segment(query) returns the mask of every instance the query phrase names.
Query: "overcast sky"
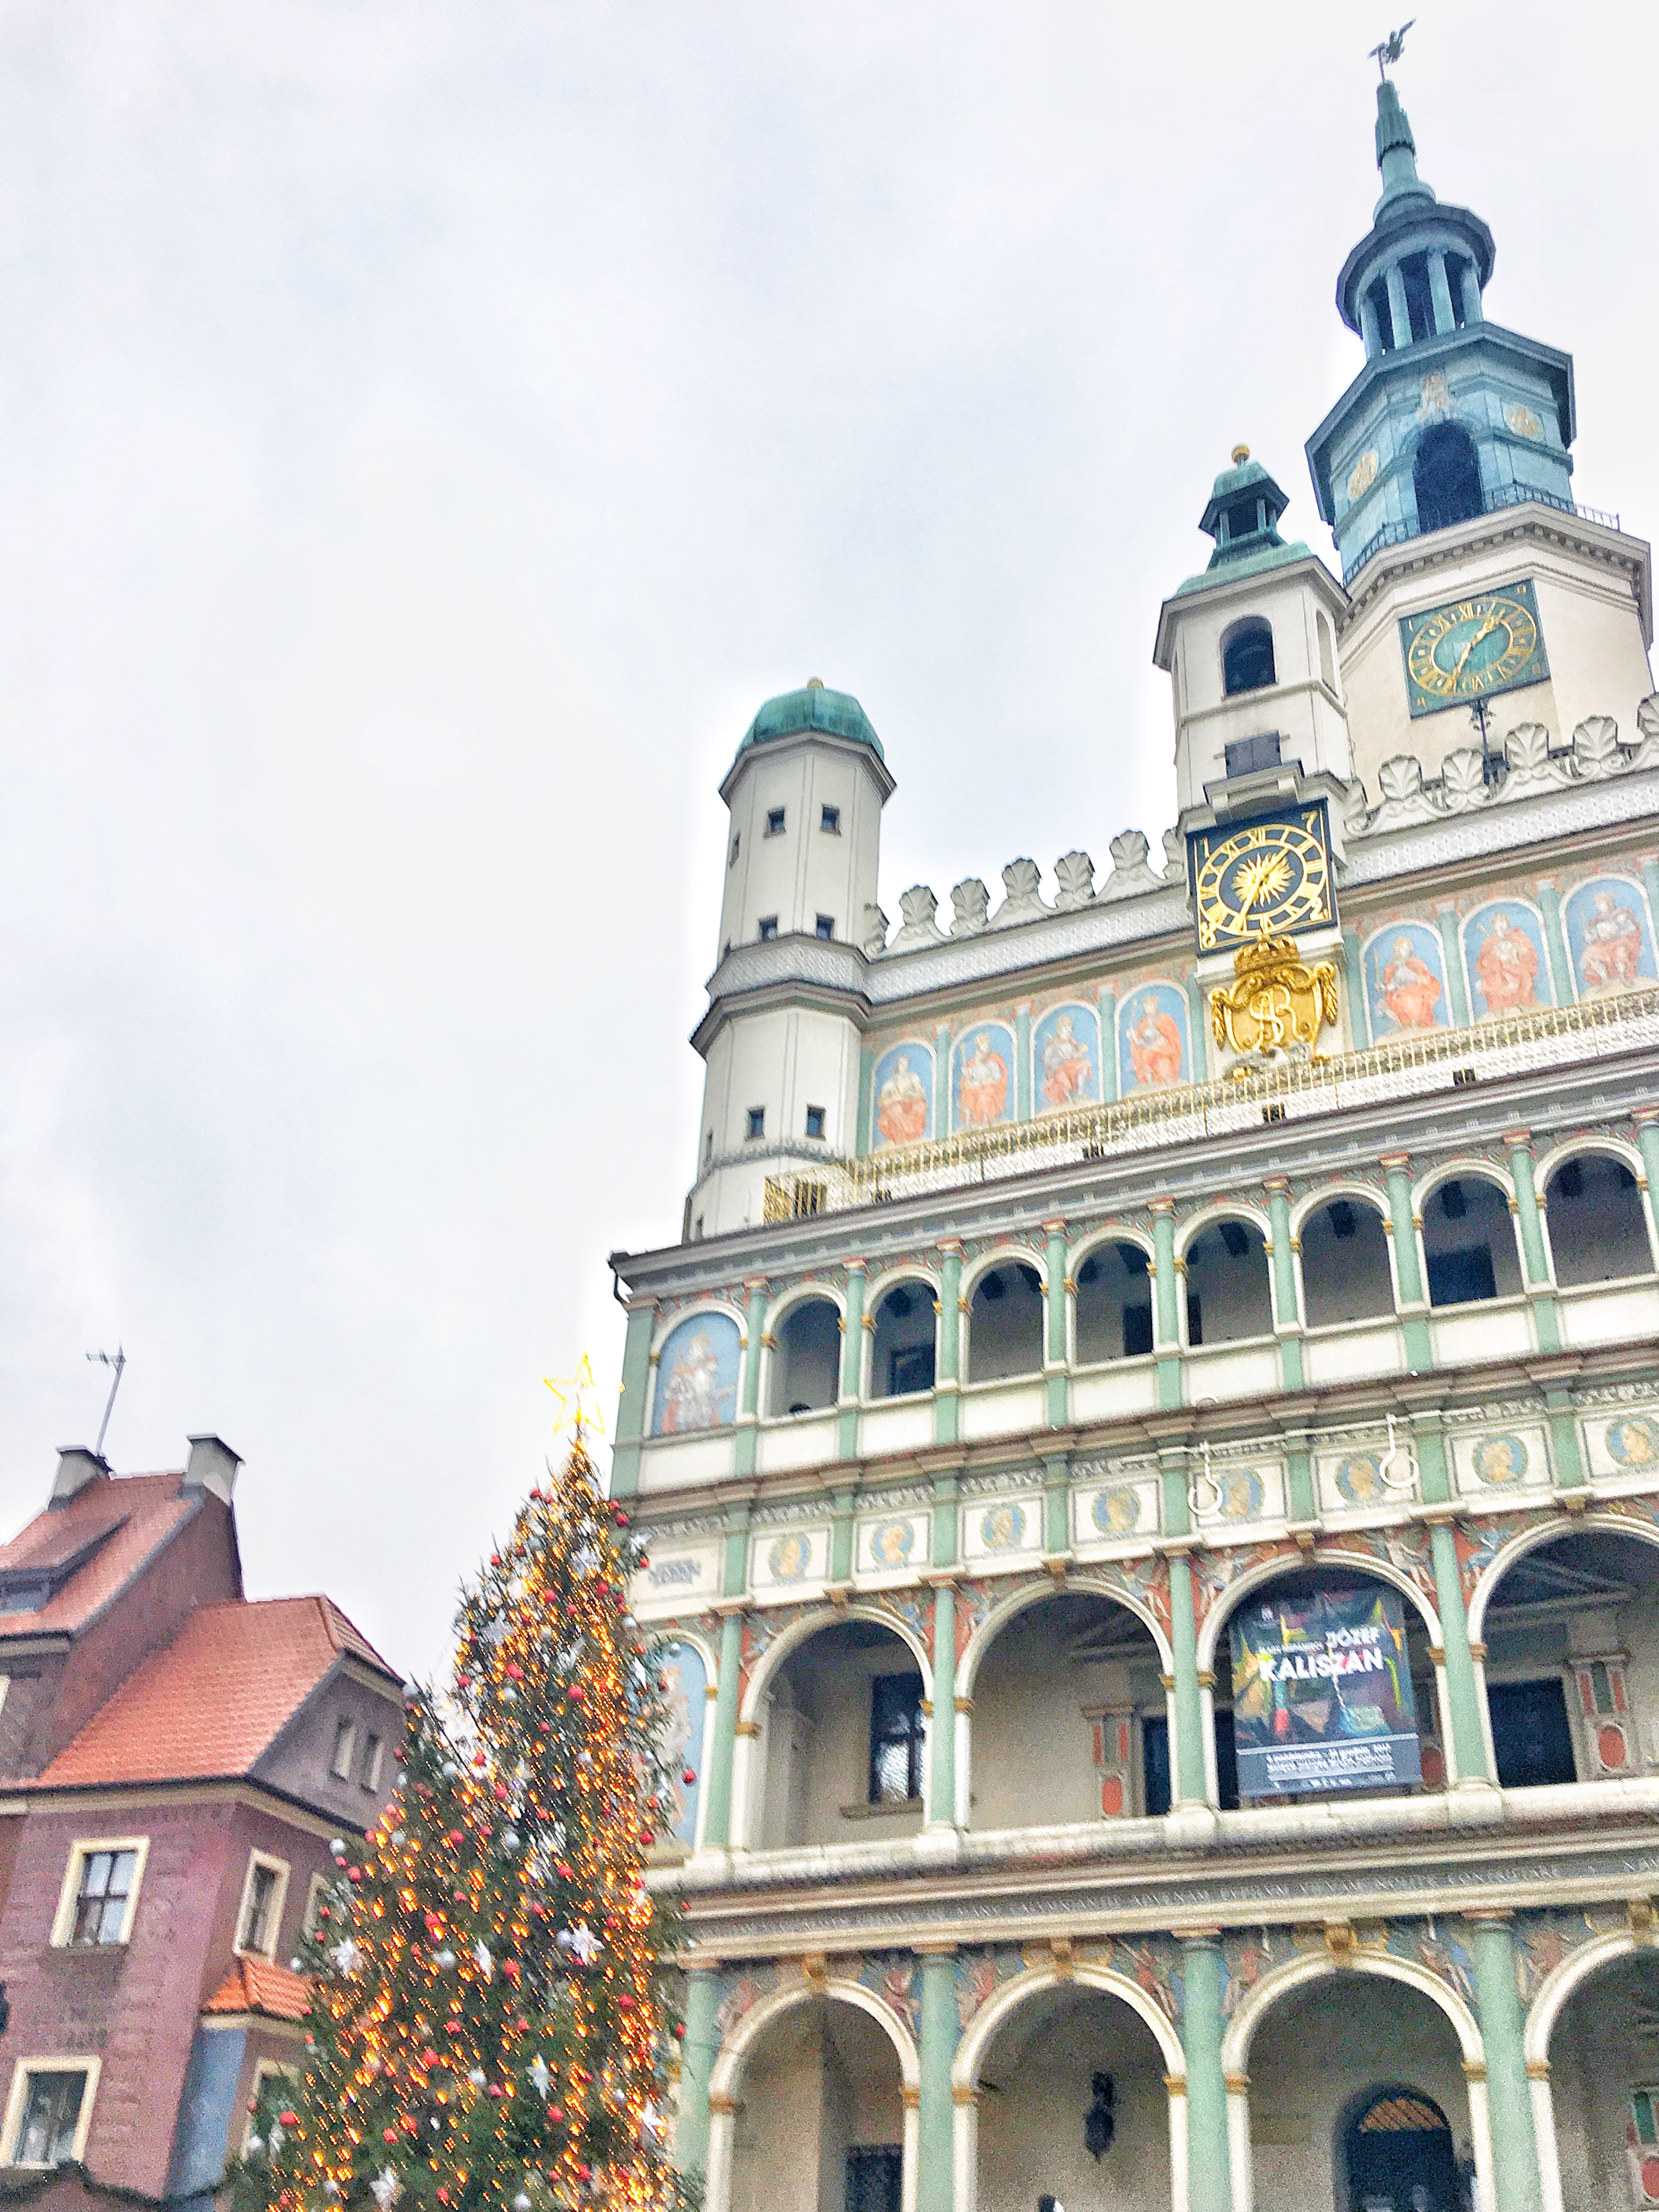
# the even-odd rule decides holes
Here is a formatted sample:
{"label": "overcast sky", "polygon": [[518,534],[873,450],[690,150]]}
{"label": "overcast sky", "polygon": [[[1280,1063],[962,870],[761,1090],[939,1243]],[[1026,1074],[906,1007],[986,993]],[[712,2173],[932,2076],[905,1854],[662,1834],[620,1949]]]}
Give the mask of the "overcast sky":
{"label": "overcast sky", "polygon": [[[605,1255],[673,1240],[696,1148],[699,1064],[687,1044],[714,949],[724,841],[716,785],[756,705],[812,674],[861,698],[893,767],[881,896],[1000,868],[1172,819],[1170,705],[1150,659],[1159,600],[1208,553],[1195,528],[1212,476],[1243,438],[1291,495],[1285,527],[1323,551],[1301,447],[1360,362],[1331,304],[1336,270],[1370,218],[1376,3],[1161,8],[1043,0],[585,6],[532,0],[0,1],[0,1509],[9,1530],[45,1499],[58,1445],[93,1441],[107,1378],[84,1353],[124,1343],[131,1362],[108,1442],[121,1471],[180,1465],[187,1431],[216,1430],[246,1458],[238,1499],[250,1591],[327,1589],[405,1672],[441,1659],[455,1583],[540,1471],[550,1405],[539,1381],[588,1352],[614,1377],[621,1337]],[[1429,181],[1489,219],[1498,245],[1488,313],[1577,356],[1578,495],[1646,536],[1657,520],[1653,120],[1659,9],[1422,1],[1399,76]]]}

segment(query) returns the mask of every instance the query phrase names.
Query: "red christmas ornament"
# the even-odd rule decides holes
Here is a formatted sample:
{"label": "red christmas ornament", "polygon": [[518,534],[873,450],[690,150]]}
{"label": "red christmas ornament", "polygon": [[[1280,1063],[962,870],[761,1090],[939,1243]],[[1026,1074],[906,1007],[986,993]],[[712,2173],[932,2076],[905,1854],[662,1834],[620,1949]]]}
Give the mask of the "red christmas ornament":
{"label": "red christmas ornament", "polygon": [[398,2132],[395,2128],[388,2127],[383,2130],[383,2140],[389,2144],[396,2143]]}
{"label": "red christmas ornament", "polygon": [[695,1784],[696,1778],[696,1771],[688,1768],[683,1771],[683,1783],[688,1787]]}
{"label": "red christmas ornament", "polygon": [[298,2125],[298,2113],[292,2110],[284,2110],[278,2117],[280,2124],[286,2127],[294,2127]]}
{"label": "red christmas ornament", "polygon": [[457,2020],[450,2020],[445,2023],[445,2031],[447,2035],[459,2037],[463,2032],[462,2023]]}

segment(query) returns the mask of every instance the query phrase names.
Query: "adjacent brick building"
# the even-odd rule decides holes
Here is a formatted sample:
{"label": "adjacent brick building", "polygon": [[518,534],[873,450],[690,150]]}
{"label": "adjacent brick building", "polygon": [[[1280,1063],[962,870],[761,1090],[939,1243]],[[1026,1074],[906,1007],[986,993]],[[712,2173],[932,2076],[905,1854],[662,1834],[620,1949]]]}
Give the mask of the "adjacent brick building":
{"label": "adjacent brick building", "polygon": [[329,1838],[368,1826],[385,1802],[402,1724],[401,1680],[327,1598],[245,1599],[232,1498],[238,1458],[216,1437],[192,1437],[184,1472],[118,1478],[89,1452],[64,1452],[49,1505],[0,1552],[0,1973],[8,2016],[0,2042],[0,2188],[68,2204],[82,2196],[175,2202],[207,2197],[242,2143],[257,2106],[278,2100],[303,2034],[307,1990],[289,1963],[329,1867]]}

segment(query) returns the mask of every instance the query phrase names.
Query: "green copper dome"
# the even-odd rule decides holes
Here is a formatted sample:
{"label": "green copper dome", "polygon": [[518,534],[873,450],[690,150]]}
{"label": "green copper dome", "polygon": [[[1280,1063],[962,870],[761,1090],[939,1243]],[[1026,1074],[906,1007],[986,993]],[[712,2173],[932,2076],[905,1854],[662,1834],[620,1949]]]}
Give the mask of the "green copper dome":
{"label": "green copper dome", "polygon": [[814,731],[867,744],[880,760],[884,758],[881,743],[857,698],[825,687],[818,678],[811,678],[803,688],[768,700],[755,715],[738,749],[739,755],[750,745],[800,732]]}

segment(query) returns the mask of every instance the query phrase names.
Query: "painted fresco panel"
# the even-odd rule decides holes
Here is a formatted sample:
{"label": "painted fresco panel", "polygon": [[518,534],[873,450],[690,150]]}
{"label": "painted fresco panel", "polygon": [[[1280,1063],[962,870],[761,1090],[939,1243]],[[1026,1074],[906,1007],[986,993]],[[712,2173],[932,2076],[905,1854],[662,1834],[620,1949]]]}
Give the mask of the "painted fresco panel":
{"label": "painted fresco panel", "polygon": [[1552,1475],[1546,1439],[1540,1428],[1521,1427],[1455,1438],[1451,1447],[1459,1491],[1467,1495],[1492,1497],[1506,1492],[1550,1486]]}
{"label": "painted fresco panel", "polygon": [[751,1588],[758,1592],[823,1582],[829,1574],[830,1530],[820,1528],[763,1531],[754,1538],[751,1548]]}
{"label": "painted fresco panel", "polygon": [[1599,877],[1576,886],[1563,904],[1565,931],[1577,991],[1581,999],[1637,987],[1659,979],[1646,901],[1639,886],[1626,878]]}
{"label": "painted fresco panel", "polygon": [[1606,1480],[1627,1479],[1651,1484],[1659,1475],[1659,1409],[1646,1410],[1632,1407],[1608,1418],[1589,1419],[1584,1424],[1591,1475]]}
{"label": "painted fresco panel", "polygon": [[1033,1095],[1038,1114],[1099,1102],[1102,1096],[1099,1021],[1094,1010],[1079,1003],[1051,1008],[1036,1024],[1033,1036]]}
{"label": "painted fresco panel", "polygon": [[1495,901],[1474,912],[1463,924],[1462,939],[1474,1018],[1500,1018],[1554,1002],[1540,921],[1534,910],[1519,900]]}
{"label": "painted fresco panel", "polygon": [[886,1051],[877,1063],[874,1076],[874,1106],[872,1143],[874,1149],[924,1139],[933,1135],[933,1054],[928,1045],[917,1041],[905,1041]]}
{"label": "painted fresco panel", "polygon": [[963,1550],[966,1556],[988,1561],[1004,1557],[1012,1564],[1019,1555],[1042,1551],[1044,1503],[1039,1495],[969,1504],[963,1513]]}
{"label": "painted fresco panel", "polygon": [[904,1573],[927,1563],[929,1549],[929,1523],[926,1513],[899,1513],[859,1523],[856,1554],[861,1576],[872,1577]]}
{"label": "painted fresco panel", "polygon": [[1170,981],[1155,981],[1137,987],[1127,994],[1117,1015],[1121,1089],[1126,1093],[1135,1088],[1182,1083],[1192,1080],[1187,994],[1181,987]]}
{"label": "painted fresco panel", "polygon": [[1370,941],[1364,957],[1364,974],[1372,1035],[1379,1042],[1396,1035],[1449,1025],[1451,1018],[1442,941],[1437,929],[1420,921],[1389,925]]}
{"label": "painted fresco panel", "polygon": [[737,1410],[741,1340],[737,1323],[730,1316],[708,1311],[690,1316],[673,1330],[662,1346],[653,1399],[652,1435],[676,1435],[708,1430],[734,1423]]}
{"label": "painted fresco panel", "polygon": [[696,1645],[678,1640],[666,1647],[659,1672],[668,1686],[663,1698],[667,1717],[663,1747],[663,1765],[668,1775],[669,1810],[664,1825],[674,1840],[689,1847],[695,1845],[708,1673],[703,1656]]}
{"label": "painted fresco panel", "polygon": [[1109,1543],[1145,1542],[1158,1533],[1160,1517],[1158,1480],[1154,1477],[1136,1481],[1119,1480],[1092,1489],[1078,1489],[1073,1497],[1073,1544],[1079,1548]]}
{"label": "painted fresco panel", "polygon": [[954,1129],[966,1131],[986,1127],[1014,1117],[1015,1105],[1013,1082],[1015,1052],[1012,1034],[1006,1025],[994,1020],[972,1025],[953,1047],[951,1096]]}

